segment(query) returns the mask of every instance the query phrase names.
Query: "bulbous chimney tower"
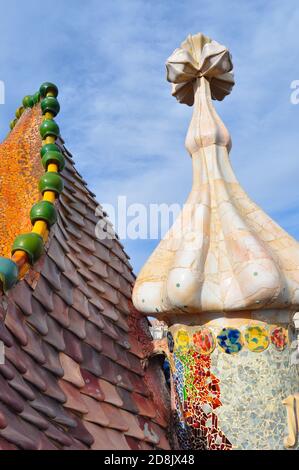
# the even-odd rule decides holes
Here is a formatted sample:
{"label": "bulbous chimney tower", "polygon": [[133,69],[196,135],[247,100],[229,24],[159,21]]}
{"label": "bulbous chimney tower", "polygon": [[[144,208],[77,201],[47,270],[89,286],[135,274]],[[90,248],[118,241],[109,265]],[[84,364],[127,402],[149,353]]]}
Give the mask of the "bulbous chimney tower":
{"label": "bulbous chimney tower", "polygon": [[226,47],[200,33],[188,37],[166,62],[167,78],[172,84],[172,93],[179,102],[195,107],[186,139],[186,147],[192,159],[193,171],[193,184],[191,192],[178,219],[148,260],[138,276],[133,293],[133,303],[139,311],[165,321],[169,326],[167,352],[172,374],[172,401],[178,439],[182,448],[219,449],[282,449],[286,447],[296,448],[298,426],[295,409],[299,407],[299,386],[297,340],[293,317],[299,308],[299,247],[297,242],[251,201],[236,179],[229,160],[231,141],[229,133],[213,106],[212,100],[221,100],[230,93],[234,84],[232,58]]}

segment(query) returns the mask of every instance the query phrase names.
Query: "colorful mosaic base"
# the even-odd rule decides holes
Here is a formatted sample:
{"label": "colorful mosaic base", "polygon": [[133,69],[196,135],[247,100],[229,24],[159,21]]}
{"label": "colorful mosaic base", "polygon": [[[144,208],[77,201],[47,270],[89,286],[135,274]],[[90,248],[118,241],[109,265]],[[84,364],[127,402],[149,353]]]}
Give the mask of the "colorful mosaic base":
{"label": "colorful mosaic base", "polygon": [[182,329],[178,331],[175,338],[175,346],[177,350],[183,353],[185,352],[189,349],[190,339],[189,335],[187,331],[183,329]]}
{"label": "colorful mosaic base", "polygon": [[266,350],[271,342],[277,350],[281,351],[286,347],[288,340],[287,330],[285,328],[278,326],[270,328],[258,324],[254,325],[250,324],[246,328],[244,327],[240,330],[236,328],[227,327],[222,329],[217,336],[212,328],[205,326],[194,328],[181,328],[174,332],[173,336],[168,331],[168,347],[170,352],[176,351],[185,352],[190,348],[194,349],[199,353],[203,355],[208,355],[213,353],[217,344],[222,352],[229,354],[235,354],[245,347],[256,354]]}
{"label": "colorful mosaic base", "polygon": [[216,346],[216,343],[214,335],[212,331],[208,328],[202,327],[204,328],[199,328],[193,335],[193,343],[195,347],[195,348],[199,353],[204,355],[211,354],[214,350]]}
{"label": "colorful mosaic base", "polygon": [[291,357],[296,351],[296,342],[293,350],[287,347],[282,351],[278,351],[275,347],[269,347],[257,355],[244,347],[238,354],[234,355],[223,354],[221,350],[217,348],[211,356],[211,372],[217,375],[221,382],[221,407],[217,408],[217,414],[222,431],[230,441],[236,450],[284,450],[284,440],[289,433],[286,406],[282,403],[286,397],[298,393],[299,387],[299,370],[298,365],[292,364]]}
{"label": "colorful mosaic base", "polygon": [[247,344],[248,349],[253,352],[261,352],[265,350],[266,350],[269,345],[269,337],[268,333],[266,329],[260,326],[250,326],[246,328],[245,336],[245,340]]}
{"label": "colorful mosaic base", "polygon": [[[251,449],[284,449],[284,440],[288,433],[286,410],[283,404],[285,397],[298,391],[298,367],[293,364],[290,358],[293,353],[288,344],[287,327],[269,325],[261,323],[242,324],[239,328],[220,328],[204,326],[177,326],[168,332],[168,345],[174,348],[174,352],[169,354],[172,380],[172,401],[175,405],[175,418],[176,432],[181,449],[206,449],[210,450]],[[290,343],[295,344],[290,337]]]}
{"label": "colorful mosaic base", "polygon": [[271,335],[271,341],[275,348],[280,351],[284,350],[287,344],[288,338],[286,329],[285,329],[281,327],[277,327],[272,330]]}
{"label": "colorful mosaic base", "polygon": [[218,426],[218,420],[215,410],[221,406],[219,381],[216,376],[210,372],[211,362],[210,356],[200,354],[193,348],[185,350],[185,339],[184,342],[184,353],[180,351],[173,354],[170,361],[174,388],[173,392],[176,405],[176,423],[178,440],[182,449],[189,449],[230,450],[232,446]]}
{"label": "colorful mosaic base", "polygon": [[242,335],[240,331],[234,328],[223,328],[217,337],[217,341],[219,346],[225,353],[230,354],[235,354],[239,352],[242,348],[243,346],[243,342]]}

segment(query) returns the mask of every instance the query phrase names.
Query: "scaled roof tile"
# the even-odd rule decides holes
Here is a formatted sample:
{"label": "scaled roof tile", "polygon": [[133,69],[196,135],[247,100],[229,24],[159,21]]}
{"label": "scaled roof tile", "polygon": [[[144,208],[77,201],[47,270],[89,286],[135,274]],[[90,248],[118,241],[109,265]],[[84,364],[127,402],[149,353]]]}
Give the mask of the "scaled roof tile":
{"label": "scaled roof tile", "polygon": [[[161,377],[158,373],[156,387],[148,387],[142,361],[148,358],[153,350],[147,321],[133,308],[130,300],[134,277],[126,254],[119,240],[96,239],[96,226],[101,218],[105,224],[111,224],[77,171],[70,154],[59,139],[59,144],[67,163],[62,175],[65,184],[63,192],[56,205],[58,215],[56,224],[51,228],[44,254],[28,273],[8,294],[2,295],[0,305],[0,339],[6,344],[6,364],[0,366],[0,449],[65,449],[114,449],[121,450],[167,448],[167,432],[154,421],[156,403],[151,389],[158,390]],[[34,169],[30,183],[37,194],[38,180],[43,171],[39,156],[41,142],[38,129],[42,117],[38,107],[25,111],[6,141],[0,147],[0,164],[9,159],[21,159],[24,165]],[[17,179],[22,183],[25,175],[20,173]],[[31,144],[25,147],[21,144],[24,140]],[[17,226],[15,236],[23,231]],[[26,225],[30,227],[29,211]]]}

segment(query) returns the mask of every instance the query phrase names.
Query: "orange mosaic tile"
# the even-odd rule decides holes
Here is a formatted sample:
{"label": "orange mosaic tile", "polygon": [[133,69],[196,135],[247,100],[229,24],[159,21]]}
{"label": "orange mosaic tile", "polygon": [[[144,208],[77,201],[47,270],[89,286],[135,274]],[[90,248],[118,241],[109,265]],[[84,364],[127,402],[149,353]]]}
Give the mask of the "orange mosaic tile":
{"label": "orange mosaic tile", "polygon": [[12,244],[17,235],[31,231],[30,212],[32,205],[42,198],[37,185],[40,178],[44,172],[40,156],[40,150],[42,143],[39,131],[39,126],[42,121],[40,106],[36,106],[31,110],[26,110],[21,117],[15,127],[0,146],[0,252],[0,256],[6,257],[10,257]]}

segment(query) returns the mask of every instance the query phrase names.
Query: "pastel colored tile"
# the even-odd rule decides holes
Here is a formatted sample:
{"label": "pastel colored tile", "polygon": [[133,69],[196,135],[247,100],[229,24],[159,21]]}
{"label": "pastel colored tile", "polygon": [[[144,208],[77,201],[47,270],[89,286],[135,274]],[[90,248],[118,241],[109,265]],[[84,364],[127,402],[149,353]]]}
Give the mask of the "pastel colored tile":
{"label": "pastel colored tile", "polygon": [[245,337],[246,344],[249,350],[253,352],[261,352],[265,350],[269,345],[269,334],[267,330],[260,326],[257,325],[253,326],[248,326],[245,333],[244,337]]}

